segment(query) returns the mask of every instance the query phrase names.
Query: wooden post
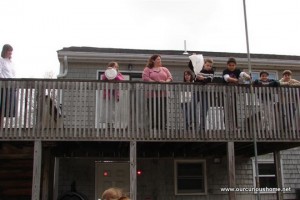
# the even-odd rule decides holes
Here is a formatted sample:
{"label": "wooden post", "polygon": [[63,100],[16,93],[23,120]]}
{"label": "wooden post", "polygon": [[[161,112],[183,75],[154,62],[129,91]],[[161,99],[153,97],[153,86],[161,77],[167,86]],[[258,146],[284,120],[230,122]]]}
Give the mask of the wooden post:
{"label": "wooden post", "polygon": [[[277,188],[281,188],[281,189],[283,188],[282,177],[281,159],[280,151],[275,151],[273,152],[274,156],[275,166],[276,172],[276,176]],[[277,191],[277,200],[283,200],[283,192],[281,191]]]}
{"label": "wooden post", "polygon": [[53,199],[53,188],[54,172],[53,174],[54,168],[54,158],[51,153],[50,148],[44,149],[42,157],[42,161],[43,165],[42,170],[42,184],[41,192],[42,192],[41,196],[41,200],[44,200]]}
{"label": "wooden post", "polygon": [[34,156],[33,167],[33,173],[32,190],[32,200],[40,200],[40,192],[41,174],[41,168],[42,150],[42,143],[40,140],[36,140],[34,143],[34,153],[33,158]]}
{"label": "wooden post", "polygon": [[130,199],[132,200],[136,200],[137,184],[137,175],[136,170],[137,172],[136,163],[136,141],[130,141]]}
{"label": "wooden post", "polygon": [[[234,146],[234,142],[228,142],[227,145],[227,159],[228,181],[228,187],[230,188],[234,188],[236,187],[235,174],[235,155]],[[236,198],[235,191],[229,191],[229,200],[235,200]]]}

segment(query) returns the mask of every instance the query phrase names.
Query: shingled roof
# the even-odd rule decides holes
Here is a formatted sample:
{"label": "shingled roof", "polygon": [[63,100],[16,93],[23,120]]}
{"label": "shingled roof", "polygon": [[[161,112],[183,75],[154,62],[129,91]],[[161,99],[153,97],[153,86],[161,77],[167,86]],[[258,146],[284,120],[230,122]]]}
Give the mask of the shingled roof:
{"label": "shingled roof", "polygon": [[[80,52],[84,52],[115,53],[120,53],[141,54],[152,54],[171,55],[182,55],[184,51],[180,50],[161,50],[139,49],[132,49],[112,48],[108,48],[86,47],[75,47],[71,46],[73,47],[64,47],[63,49],[56,51],[59,52],[63,51]],[[239,53],[219,52],[197,51],[190,51],[190,53],[202,54],[207,56],[216,57],[229,57],[244,58],[248,57],[246,53]],[[251,54],[251,58],[273,59],[290,60],[299,60],[300,62],[300,56],[290,55],[286,55],[264,54]]]}

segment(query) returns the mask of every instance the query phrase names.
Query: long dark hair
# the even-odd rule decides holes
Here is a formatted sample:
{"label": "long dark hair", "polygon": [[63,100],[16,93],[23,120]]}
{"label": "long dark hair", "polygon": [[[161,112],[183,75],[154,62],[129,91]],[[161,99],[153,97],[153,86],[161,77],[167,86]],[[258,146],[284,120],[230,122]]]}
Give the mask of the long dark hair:
{"label": "long dark hair", "polygon": [[157,54],[152,55],[150,58],[149,58],[147,63],[146,66],[146,67],[150,68],[150,69],[154,67],[154,62],[159,56],[161,59],[161,56]]}
{"label": "long dark hair", "polygon": [[184,70],[183,77],[183,81],[186,82],[187,82],[185,79],[185,74],[187,74],[191,76],[191,78],[190,82],[193,82],[193,74],[190,70],[186,70],[185,72]]}
{"label": "long dark hair", "polygon": [[11,45],[7,44],[5,44],[2,49],[1,56],[3,58],[5,58],[5,56],[8,51],[12,51],[13,49],[13,47]]}

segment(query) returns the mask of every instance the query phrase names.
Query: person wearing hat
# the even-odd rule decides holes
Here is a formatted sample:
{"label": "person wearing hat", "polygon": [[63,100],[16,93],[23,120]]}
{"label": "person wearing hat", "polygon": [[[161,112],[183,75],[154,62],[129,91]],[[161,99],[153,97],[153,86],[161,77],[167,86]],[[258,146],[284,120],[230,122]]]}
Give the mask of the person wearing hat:
{"label": "person wearing hat", "polygon": [[[281,100],[281,104],[282,108],[281,109],[282,115],[281,120],[282,118],[283,127],[285,128],[292,127],[292,124],[296,114],[299,115],[299,107],[297,102],[295,102],[293,98],[290,98],[292,92],[296,90],[285,90],[284,87],[281,91],[282,93]],[[290,70],[284,70],[282,74],[283,76],[279,81],[281,86],[300,86],[300,82],[298,80],[292,79],[292,71]]]}
{"label": "person wearing hat", "polygon": [[271,79],[269,79],[269,74],[268,72],[263,70],[263,71],[260,72],[260,78],[255,80],[253,83],[253,85],[258,86],[269,86],[276,87],[280,85],[280,84],[277,80]]}
{"label": "person wearing hat", "polygon": [[286,85],[293,86],[300,86],[300,81],[293,79],[292,78],[292,71],[290,70],[284,70],[282,74],[284,76],[279,80],[280,84],[281,85],[283,85],[288,86]]}
{"label": "person wearing hat", "polygon": [[[263,90],[258,90],[258,97],[260,108],[261,120],[263,124],[262,125],[265,130],[270,130],[273,124],[271,123],[273,122],[272,117],[273,117],[272,113],[274,113],[274,104],[273,99],[274,101],[274,96],[272,96],[272,93],[269,93],[269,94],[265,92],[267,90],[261,89]],[[254,86],[264,86],[277,87],[281,84],[276,80],[272,79],[269,79],[269,73],[266,71],[264,70],[260,72],[260,78],[255,80],[253,83]],[[262,93],[259,93],[259,91],[262,91]]]}

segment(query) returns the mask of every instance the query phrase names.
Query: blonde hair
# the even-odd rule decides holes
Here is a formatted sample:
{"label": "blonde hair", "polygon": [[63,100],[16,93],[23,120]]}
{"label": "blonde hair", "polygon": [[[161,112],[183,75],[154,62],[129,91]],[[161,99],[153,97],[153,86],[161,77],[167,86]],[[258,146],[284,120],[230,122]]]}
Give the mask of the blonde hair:
{"label": "blonde hair", "polygon": [[111,188],[110,188],[104,191],[102,195],[102,200],[117,200],[123,196],[123,194],[122,196],[123,192],[122,189],[118,188],[113,188],[115,187]]}

